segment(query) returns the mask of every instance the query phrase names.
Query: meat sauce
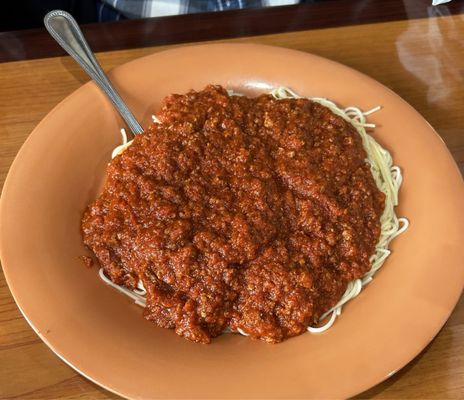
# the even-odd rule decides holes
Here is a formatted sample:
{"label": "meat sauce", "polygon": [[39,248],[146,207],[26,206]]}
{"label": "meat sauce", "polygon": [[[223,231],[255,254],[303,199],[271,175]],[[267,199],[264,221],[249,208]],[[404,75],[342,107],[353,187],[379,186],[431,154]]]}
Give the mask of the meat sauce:
{"label": "meat sauce", "polygon": [[109,164],[104,189],[96,201],[89,205],[82,219],[83,239],[113,282],[133,290],[140,279],[147,291],[147,304],[143,315],[158,326],[173,329],[179,335],[194,342],[207,343],[228,328],[233,331],[241,330],[251,337],[274,343],[302,333],[339,300],[351,280],[362,277],[371,267],[369,259],[373,253],[380,234],[380,217],[384,208],[384,195],[375,184],[360,137],[352,125],[317,103],[304,99],[277,100],[268,94],[253,98],[229,95],[221,86],[208,86],[202,91],[167,97],[157,116],[161,123],[150,126],[145,133],[136,137],[131,146]]}

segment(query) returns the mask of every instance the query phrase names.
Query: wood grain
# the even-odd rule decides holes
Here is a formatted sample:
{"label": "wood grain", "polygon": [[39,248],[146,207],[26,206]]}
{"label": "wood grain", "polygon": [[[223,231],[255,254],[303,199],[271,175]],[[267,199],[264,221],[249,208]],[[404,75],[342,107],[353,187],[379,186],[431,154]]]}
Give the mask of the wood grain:
{"label": "wood grain", "polygon": [[[406,4],[403,0],[383,0],[380,8],[378,0],[366,0],[360,1],[344,0],[330,1],[326,0],[295,5],[257,9],[235,10],[218,13],[208,13],[190,14],[84,25],[83,30],[94,51],[109,51],[217,39],[235,38],[246,36],[364,24],[369,23],[424,18],[430,15],[448,15],[464,13],[463,2],[455,1],[435,7],[430,6],[431,0],[408,0]],[[30,59],[65,55],[64,51],[56,44],[44,28],[23,31],[0,32],[0,62]]]}
{"label": "wood grain", "polygon": [[[449,16],[438,18],[395,22],[243,38],[232,41],[262,43],[293,48],[327,57],[353,67],[373,77],[398,93],[417,109],[436,129],[451,151],[462,171],[464,171],[464,54],[462,40],[464,36],[464,16]],[[89,398],[108,399],[117,397],[81,377],[51,352],[33,332],[18,310],[1,273],[0,278],[0,398],[68,399]],[[34,127],[56,104],[88,79],[68,57],[53,58],[0,64],[0,178],[2,185],[15,155]],[[461,399],[464,394],[464,301],[462,297],[451,317],[432,343],[414,360],[390,379],[355,398],[359,399]],[[162,50],[166,47],[105,52],[98,56],[104,68],[109,69],[141,56]]]}

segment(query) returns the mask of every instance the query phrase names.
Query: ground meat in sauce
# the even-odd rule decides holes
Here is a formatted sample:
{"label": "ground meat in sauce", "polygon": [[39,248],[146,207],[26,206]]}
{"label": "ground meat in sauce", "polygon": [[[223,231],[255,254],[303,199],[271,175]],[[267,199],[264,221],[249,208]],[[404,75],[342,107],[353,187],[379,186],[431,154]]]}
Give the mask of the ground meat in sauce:
{"label": "ground meat in sauce", "polygon": [[92,258],[84,255],[79,257],[85,266],[85,267],[90,268],[93,266],[93,262],[94,263]]}
{"label": "ground meat in sauce", "polygon": [[148,292],[144,317],[161,327],[175,329],[177,334],[196,342],[207,343],[228,328],[234,331],[240,329],[252,337],[275,343],[302,333],[340,299],[349,281],[362,276],[370,269],[370,259],[380,234],[380,217],[384,207],[384,195],[377,188],[367,163],[360,136],[352,126],[323,106],[305,99],[276,100],[268,94],[253,98],[228,95],[221,86],[209,86],[202,91],[167,97],[157,116],[162,123],[150,126],[144,134],[136,137],[132,145],[108,165],[106,184],[99,198],[88,207],[82,219],[83,239],[113,282],[133,289],[140,278]]}

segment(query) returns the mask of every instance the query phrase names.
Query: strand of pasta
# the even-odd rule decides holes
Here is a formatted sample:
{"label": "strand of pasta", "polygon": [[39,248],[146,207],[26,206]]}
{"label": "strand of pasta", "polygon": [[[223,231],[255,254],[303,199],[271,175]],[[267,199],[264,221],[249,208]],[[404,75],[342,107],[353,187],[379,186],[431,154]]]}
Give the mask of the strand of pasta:
{"label": "strand of pasta", "polygon": [[[127,133],[123,127],[120,131],[122,138],[122,144],[114,148],[112,152],[112,156],[111,157],[112,159],[123,152],[132,144],[133,140],[128,141]],[[154,123],[160,123],[160,120],[154,115],[152,115],[152,119]]]}
{"label": "strand of pasta", "polygon": [[146,297],[145,299],[146,292],[142,284],[138,283],[138,289],[143,288],[141,291],[142,294],[136,292],[136,290],[131,290],[123,286],[121,286],[111,281],[106,275],[103,268],[99,268],[99,276],[105,283],[119,291],[124,294],[133,299],[136,304],[145,307],[146,305]]}

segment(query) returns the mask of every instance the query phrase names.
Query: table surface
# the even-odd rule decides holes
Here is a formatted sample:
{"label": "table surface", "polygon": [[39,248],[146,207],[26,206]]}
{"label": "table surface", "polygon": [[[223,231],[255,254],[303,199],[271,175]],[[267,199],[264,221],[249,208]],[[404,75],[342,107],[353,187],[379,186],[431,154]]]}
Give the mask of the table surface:
{"label": "table surface", "polygon": [[[464,168],[464,14],[436,16],[435,17],[371,23],[350,24],[322,29],[310,29],[257,36],[242,37],[223,41],[260,43],[291,48],[319,55],[345,64],[369,75],[395,91],[419,111],[439,133],[452,153],[462,173]],[[58,358],[38,337],[23,318],[12,297],[2,272],[0,276],[0,398],[45,399],[63,398],[67,399],[86,398],[104,399],[118,397],[83,378]],[[69,57],[62,56],[0,63],[0,181],[2,186],[9,168],[20,147],[38,122],[61,100],[89,79]],[[464,397],[464,297],[461,297],[449,320],[426,349],[393,377],[356,397],[366,399],[389,399],[393,398],[412,399],[458,399]],[[176,46],[174,45],[100,52],[98,57],[104,69],[108,70],[136,58]]]}

